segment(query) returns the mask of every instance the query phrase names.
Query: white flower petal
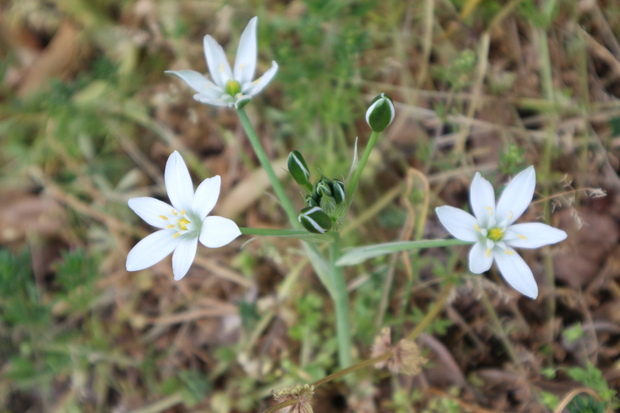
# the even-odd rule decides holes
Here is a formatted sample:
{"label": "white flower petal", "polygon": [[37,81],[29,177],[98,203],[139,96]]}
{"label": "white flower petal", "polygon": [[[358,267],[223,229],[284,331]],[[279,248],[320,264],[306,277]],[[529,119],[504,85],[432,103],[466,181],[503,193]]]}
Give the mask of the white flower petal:
{"label": "white flower petal", "polygon": [[268,85],[275,75],[278,69],[278,64],[274,61],[272,61],[272,67],[267,71],[261,77],[250,83],[246,83],[242,85],[242,94],[247,95],[254,96],[260,92]]}
{"label": "white flower petal", "polygon": [[207,64],[213,81],[220,87],[225,88],[228,80],[232,79],[232,72],[223,49],[210,35],[206,35],[203,40]]}
{"label": "white flower petal", "polygon": [[513,247],[531,249],[560,242],[567,238],[567,234],[563,231],[542,223],[525,223],[521,224],[516,224],[508,227],[503,239],[507,244]]}
{"label": "white flower petal", "polygon": [[222,98],[229,95],[221,95],[218,97],[213,97],[208,95],[202,94],[196,94],[192,97],[198,102],[209,105],[219,107],[230,107],[234,103],[229,99],[224,99]]}
{"label": "white flower petal", "polygon": [[128,254],[125,268],[129,271],[138,271],[150,267],[163,259],[175,249],[178,243],[177,239],[173,238],[175,230],[161,230],[149,235],[136,244]]}
{"label": "white flower petal", "polygon": [[247,95],[238,94],[238,95],[235,100],[234,105],[235,109],[243,108],[247,102],[251,100],[253,96]]}
{"label": "white flower petal", "polygon": [[186,275],[194,260],[196,254],[198,239],[195,237],[179,237],[179,241],[172,258],[172,266],[175,282],[181,279]]}
{"label": "white flower petal", "polygon": [[204,246],[211,248],[217,248],[228,244],[238,237],[241,233],[237,225],[232,220],[217,216],[209,216],[202,222],[202,228],[199,240]]}
{"label": "white flower petal", "polygon": [[460,209],[449,206],[443,206],[436,208],[436,213],[441,223],[451,235],[458,239],[465,241],[476,242],[479,238],[479,234],[476,228],[478,225],[478,221],[470,214]]}
{"label": "white flower petal", "polygon": [[521,256],[509,247],[508,252],[495,249],[493,254],[501,274],[508,284],[521,293],[526,296],[533,299],[537,298],[538,294],[538,288],[531,270]]}
{"label": "white flower petal", "polygon": [[524,212],[530,204],[533,197],[536,183],[535,167],[531,166],[526,169],[515,176],[505,188],[498,202],[496,210],[497,222],[504,222],[506,219],[506,225],[509,225],[516,221]]}
{"label": "white flower petal", "polygon": [[492,251],[488,250],[485,243],[476,242],[471,249],[469,255],[469,271],[475,274],[480,274],[484,272],[489,270],[492,264],[493,260],[493,255]]}
{"label": "white flower petal", "polygon": [[150,225],[159,228],[165,228],[170,222],[161,216],[166,217],[170,215],[173,208],[168,204],[154,198],[148,197],[140,197],[138,198],[133,198],[128,200],[128,206],[141,218]]}
{"label": "white flower petal", "polygon": [[367,124],[370,124],[370,116],[373,112],[375,109],[375,107],[381,103],[382,103],[382,100],[381,99],[377,99],[376,101],[369,106],[366,112],[365,116],[365,120]]}
{"label": "white flower petal", "polygon": [[257,39],[256,37],[257,17],[253,17],[249,22],[242,34],[240,38],[239,45],[234,66],[234,79],[241,84],[251,81],[254,75],[257,58]]}
{"label": "white flower petal", "polygon": [[481,175],[478,171],[472,181],[470,191],[470,203],[472,208],[472,212],[479,222],[481,227],[488,228],[489,224],[489,220],[495,213],[495,197],[494,190],[490,182],[481,176]]}
{"label": "white flower petal", "polygon": [[217,96],[221,93],[221,89],[203,75],[195,71],[189,70],[180,70],[176,71],[165,71],[164,73],[172,75],[177,77],[184,81],[184,82],[198,93],[203,94],[210,96]]}
{"label": "white flower petal", "polygon": [[221,186],[221,179],[219,175],[213,176],[215,177],[205,179],[198,187],[195,193],[192,205],[192,209],[198,216],[201,221],[211,212],[218,200]]}
{"label": "white flower petal", "polygon": [[185,209],[190,210],[194,194],[192,181],[187,167],[181,155],[175,150],[168,159],[165,169],[165,186],[172,205],[179,211]]}

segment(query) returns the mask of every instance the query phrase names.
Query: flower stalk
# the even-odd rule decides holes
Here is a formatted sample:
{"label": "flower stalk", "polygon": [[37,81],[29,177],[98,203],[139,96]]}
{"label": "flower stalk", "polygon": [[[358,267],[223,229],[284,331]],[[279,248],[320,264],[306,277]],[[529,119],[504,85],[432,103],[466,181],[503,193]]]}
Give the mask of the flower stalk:
{"label": "flower stalk", "polygon": [[336,265],[336,261],[340,256],[340,238],[337,232],[335,238],[330,244],[329,249],[329,260],[332,279],[332,284],[334,287],[332,297],[335,307],[337,330],[336,328],[337,335],[339,360],[341,368],[346,368],[352,364],[351,347],[352,349],[350,320],[349,313],[349,300],[348,291],[342,267]]}
{"label": "flower stalk", "polygon": [[237,113],[244,129],[247,135],[251,145],[261,165],[264,169],[273,187],[277,197],[285,211],[290,222],[294,227],[298,228],[301,226],[297,219],[297,213],[291,201],[287,195],[282,185],[276,175],[257,135],[244,109],[237,109]]}
{"label": "flower stalk", "polygon": [[[334,264],[340,256],[339,242],[335,241],[330,244],[330,259],[326,272],[322,267],[322,258],[310,260],[312,266],[330,294],[334,303],[337,321],[338,350],[340,365],[343,367],[351,365],[351,334],[348,311],[349,301],[343,271]],[[276,175],[272,167],[256,133],[244,109],[238,109],[237,113],[260,163],[265,170],[274,190],[292,225],[296,228],[300,228],[301,224],[298,220],[297,214],[293,205]],[[315,257],[321,257],[318,248],[313,243],[305,243]]]}
{"label": "flower stalk", "polygon": [[377,137],[379,136],[379,132],[373,131],[370,136],[369,140],[362,157],[360,160],[356,170],[355,170],[354,174],[348,183],[346,192],[348,197],[349,203],[351,202],[352,196],[356,190],[362,173],[372,151],[372,150],[376,143]]}

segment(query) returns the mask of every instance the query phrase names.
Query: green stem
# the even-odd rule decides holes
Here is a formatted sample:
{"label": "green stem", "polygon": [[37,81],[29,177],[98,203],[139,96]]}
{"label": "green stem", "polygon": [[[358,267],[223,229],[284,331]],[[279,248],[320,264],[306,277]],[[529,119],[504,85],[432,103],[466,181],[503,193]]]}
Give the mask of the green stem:
{"label": "green stem", "polygon": [[238,109],[237,113],[240,119],[242,125],[247,135],[255,153],[261,165],[267,174],[276,194],[290,221],[293,226],[299,228],[300,224],[297,220],[297,213],[291,201],[287,195],[282,185],[276,175],[266,154],[254,129],[244,109]]}
{"label": "green stem", "polygon": [[339,359],[341,368],[349,367],[352,363],[351,348],[352,350],[351,335],[351,329],[349,319],[349,300],[347,287],[342,268],[336,265],[336,260],[340,257],[339,234],[336,233],[336,237],[329,247],[329,261],[333,288],[332,293],[332,297],[335,307],[337,327],[337,336]]}
{"label": "green stem", "polygon": [[348,184],[346,192],[347,196],[349,199],[349,203],[351,202],[352,196],[356,189],[360,179],[362,173],[367,162],[371,152],[376,142],[379,133],[373,131],[371,134],[363,155],[359,162],[357,167],[352,178]]}
{"label": "green stem", "polygon": [[302,236],[306,236],[309,234],[307,230],[289,229],[276,229],[260,228],[238,227],[243,235],[269,236],[286,236],[291,237]]}
{"label": "green stem", "polygon": [[388,351],[380,356],[357,363],[354,365],[338,371],[315,382],[311,385],[316,388],[326,383],[337,379],[345,376],[357,370],[367,367],[372,366],[377,363],[388,359],[392,356],[392,352]]}
{"label": "green stem", "polygon": [[[316,246],[312,243],[304,242],[305,250],[315,258],[310,260],[315,271],[333,299],[336,311],[337,325],[337,334],[339,346],[339,358],[341,366],[348,366],[352,363],[351,352],[351,344],[348,309],[348,295],[342,269],[334,265],[335,261],[340,255],[338,240],[330,244],[330,251],[331,257],[329,267],[325,263]],[[292,225],[297,228],[302,227],[297,218],[297,213],[291,201],[286,194],[272,167],[256,133],[244,109],[238,109],[237,113],[258,159],[268,176],[276,194]],[[249,235],[267,235],[267,230],[243,228],[242,233]],[[368,146],[365,155],[364,164],[368,157],[369,151]],[[373,145],[377,135],[373,133],[371,140]],[[272,231],[269,235],[274,235]],[[285,235],[294,235],[290,233]]]}

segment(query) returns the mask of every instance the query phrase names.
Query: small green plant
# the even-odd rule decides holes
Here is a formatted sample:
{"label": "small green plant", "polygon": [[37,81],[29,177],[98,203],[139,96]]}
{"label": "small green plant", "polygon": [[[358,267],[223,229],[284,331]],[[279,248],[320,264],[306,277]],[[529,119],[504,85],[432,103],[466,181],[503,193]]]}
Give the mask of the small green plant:
{"label": "small green plant", "polygon": [[591,395],[587,395],[583,396],[579,396],[575,397],[567,407],[568,411],[571,413],[605,413],[608,404],[602,401],[598,401],[594,399]]}
{"label": "small green plant", "polygon": [[525,152],[524,148],[515,144],[509,144],[505,150],[501,152],[500,157],[499,169],[503,173],[507,175],[512,175],[521,170],[526,163],[524,156]]}
{"label": "small green plant", "polygon": [[[594,364],[588,362],[585,368],[579,367],[575,367],[567,368],[567,373],[572,379],[581,383],[585,386],[595,391],[599,396],[602,404],[615,410],[620,407],[620,401],[616,395],[617,394],[616,390],[610,389],[609,386],[602,373]],[[580,405],[589,406],[598,406],[598,404],[594,403],[586,397]]]}

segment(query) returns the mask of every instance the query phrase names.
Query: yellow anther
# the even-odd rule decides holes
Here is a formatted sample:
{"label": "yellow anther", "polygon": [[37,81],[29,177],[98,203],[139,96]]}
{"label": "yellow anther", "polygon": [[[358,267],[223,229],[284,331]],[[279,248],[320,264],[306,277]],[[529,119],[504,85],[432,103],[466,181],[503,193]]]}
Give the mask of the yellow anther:
{"label": "yellow anther", "polygon": [[182,234],[179,232],[178,232],[174,234],[173,237],[174,238],[176,238]]}
{"label": "yellow anther", "polygon": [[187,225],[190,224],[190,221],[184,218],[183,219],[179,219],[177,222],[177,226],[178,225],[180,229],[185,230],[187,230]]}
{"label": "yellow anther", "polygon": [[224,70],[224,63],[220,63],[219,67],[219,71],[221,74]]}
{"label": "yellow anther", "polygon": [[183,215],[187,214],[186,213],[186,210],[184,209],[182,210],[181,210],[180,214]]}
{"label": "yellow anther", "polygon": [[524,240],[527,240],[527,237],[521,234],[517,234],[518,237]]}
{"label": "yellow anther", "polygon": [[243,63],[241,63],[238,67],[239,70],[243,70],[245,68],[246,64],[244,61]]}
{"label": "yellow anther", "polygon": [[170,224],[171,225],[166,226],[166,229],[170,229],[174,228],[174,225]]}
{"label": "yellow anther", "polygon": [[163,215],[159,215],[158,217],[164,220],[168,220],[168,217],[167,217]]}
{"label": "yellow anther", "polygon": [[172,212],[172,214],[176,216],[177,215],[179,214],[173,209]]}
{"label": "yellow anther", "polygon": [[488,247],[485,254],[488,259],[491,255],[491,249],[489,248]]}
{"label": "yellow anther", "polygon": [[506,249],[505,252],[507,255],[514,255],[514,252],[511,251]]}
{"label": "yellow anther", "polygon": [[489,215],[493,215],[493,208],[491,207],[486,207],[487,211],[488,209]]}
{"label": "yellow anther", "polygon": [[509,214],[509,215],[508,219],[512,219],[514,215],[512,211],[510,209]]}

